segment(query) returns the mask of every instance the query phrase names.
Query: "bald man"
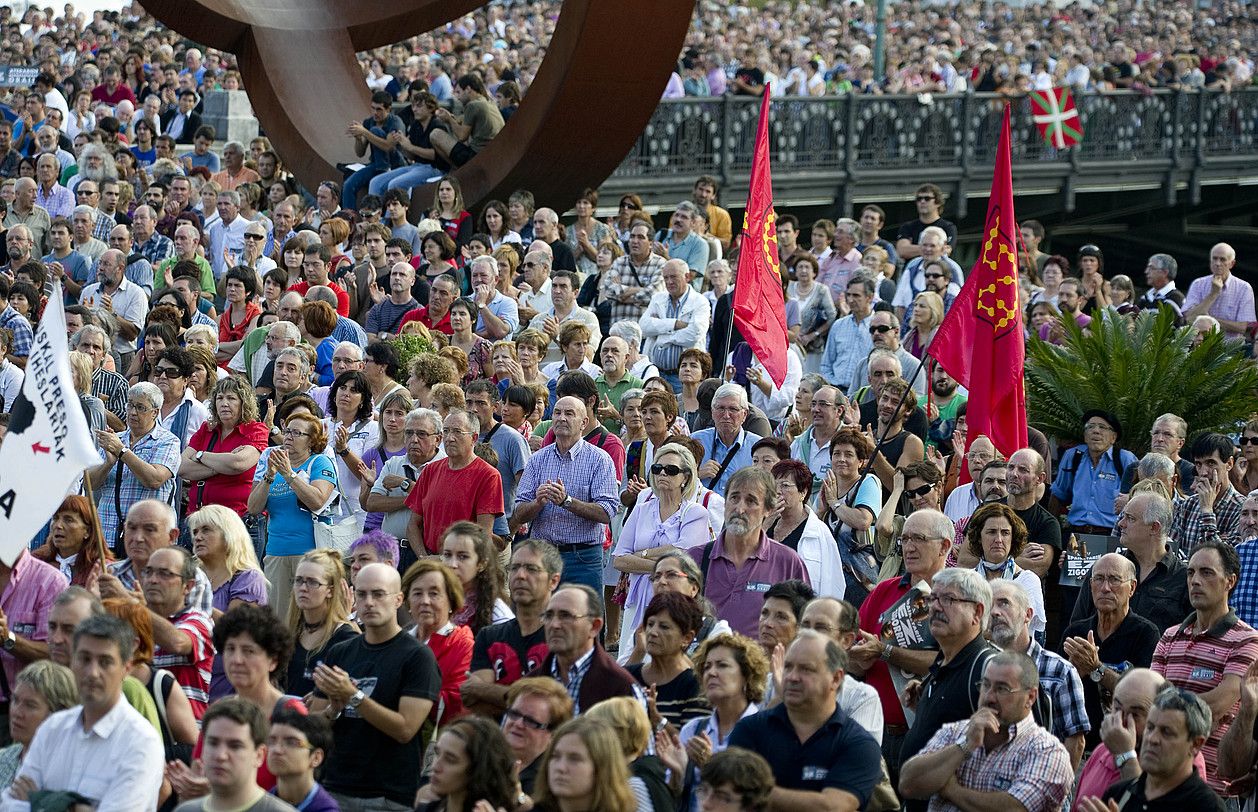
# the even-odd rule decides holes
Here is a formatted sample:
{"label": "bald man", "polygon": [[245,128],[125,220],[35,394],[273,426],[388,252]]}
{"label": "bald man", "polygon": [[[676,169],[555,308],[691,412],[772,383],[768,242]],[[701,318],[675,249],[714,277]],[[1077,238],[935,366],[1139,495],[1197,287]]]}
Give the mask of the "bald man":
{"label": "bald man", "polygon": [[403,631],[396,618],[403,601],[398,570],[385,564],[369,564],[359,571],[354,588],[354,605],[363,634],[325,651],[313,674],[317,694],[310,707],[313,713],[325,713],[334,720],[333,732],[338,745],[325,765],[322,783],[344,809],[386,809],[385,801],[410,805],[418,788],[418,772],[414,768],[421,756],[419,730],[438,697],[442,678],[431,649]]}
{"label": "bald man", "polygon": [[1184,320],[1191,324],[1198,316],[1209,315],[1217,319],[1228,338],[1244,338],[1246,331],[1256,322],[1254,292],[1250,283],[1236,276],[1231,272],[1236,262],[1236,250],[1227,243],[1218,243],[1212,247],[1209,259],[1210,275],[1196,279],[1191,284],[1184,303]]}
{"label": "bald man", "polygon": [[127,369],[136,350],[136,341],[149,309],[148,297],[140,287],[125,277],[126,257],[121,250],[111,248],[102,253],[97,264],[97,282],[83,288],[79,303],[100,312],[111,312],[117,323],[117,332],[114,338],[114,346],[122,361],[122,369]]}
{"label": "bald man", "polygon": [[619,506],[619,487],[614,465],[608,453],[582,439],[594,418],[579,398],[569,396],[558,399],[552,412],[554,443],[543,447],[527,461],[517,488],[515,506],[509,523],[512,531],[525,523],[531,523],[531,537],[555,541],[564,560],[563,582],[584,583],[601,595],[603,584],[602,545],[606,529]]}

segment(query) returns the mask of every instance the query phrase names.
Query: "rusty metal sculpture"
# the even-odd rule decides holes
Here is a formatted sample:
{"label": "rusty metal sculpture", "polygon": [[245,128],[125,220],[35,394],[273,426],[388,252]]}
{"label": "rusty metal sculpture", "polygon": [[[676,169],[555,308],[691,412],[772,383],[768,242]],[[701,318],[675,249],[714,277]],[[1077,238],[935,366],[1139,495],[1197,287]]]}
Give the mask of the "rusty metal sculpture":
{"label": "rusty metal sculpture", "polygon": [[[585,186],[596,185],[617,167],[649,119],[681,49],[695,0],[565,0],[545,57],[523,103],[490,145],[457,172],[468,205],[524,187],[555,208],[567,207]],[[146,0],[144,7],[171,28],[205,45],[236,54],[257,118],[293,173],[311,189],[322,179],[341,177],[335,164],[353,160],[351,140],[344,133],[346,122],[367,116],[370,97],[354,54],[429,31],[482,5],[478,0],[276,0],[256,5],[238,0]]]}

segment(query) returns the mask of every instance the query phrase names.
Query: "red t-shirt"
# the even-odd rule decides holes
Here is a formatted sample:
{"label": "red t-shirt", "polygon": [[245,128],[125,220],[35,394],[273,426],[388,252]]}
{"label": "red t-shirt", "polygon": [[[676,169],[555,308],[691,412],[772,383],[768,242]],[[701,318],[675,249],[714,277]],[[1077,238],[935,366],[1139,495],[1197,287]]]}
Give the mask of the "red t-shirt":
{"label": "red t-shirt", "polygon": [[[906,576],[902,578],[890,578],[883,581],[874,588],[862,604],[858,613],[860,629],[877,636],[881,634],[882,625],[879,621],[879,616],[909,591],[912,585],[910,579]],[[885,724],[903,726],[907,723],[887,662],[878,659],[866,672],[864,681],[876,689],[882,704]]]}
{"label": "red t-shirt", "polygon": [[114,107],[120,102],[124,100],[130,101],[133,105],[139,106],[133,91],[124,83],[120,83],[111,94],[103,83],[94,88],[91,92],[91,97],[94,102],[102,102]]}
{"label": "red t-shirt", "polygon": [[436,330],[442,332],[447,335],[453,335],[453,329],[450,323],[450,313],[448,310],[443,318],[434,325],[428,315],[428,309],[425,307],[421,307],[414,310],[409,311],[403,316],[399,326],[399,332],[401,327],[408,323],[417,321],[432,330]]}
{"label": "red t-shirt", "polygon": [[[338,302],[337,311],[340,316],[349,318],[349,298],[347,292],[336,283],[329,280],[329,282],[325,285],[336,293]],[[310,287],[307,282],[303,280],[291,286],[289,290],[300,293],[304,297]]]}
{"label": "red t-shirt", "polygon": [[[205,504],[221,504],[241,515],[245,513],[247,500],[254,474],[254,467],[234,475],[220,474],[205,480],[204,491],[194,482],[188,489],[188,514],[192,513]],[[208,451],[212,453],[227,453],[243,446],[252,446],[261,451],[267,448],[269,432],[265,424],[259,421],[241,424],[225,438],[217,437],[218,432],[212,429],[208,423],[202,425],[189,440],[189,447],[199,451]],[[214,439],[213,448],[209,445],[212,435]]]}
{"label": "red t-shirt", "polygon": [[504,511],[501,477],[497,469],[478,457],[474,457],[472,463],[459,470],[450,470],[448,457],[433,461],[424,467],[417,483],[407,496],[405,505],[423,520],[423,543],[428,552],[434,554],[439,553],[441,536],[450,525],[462,520],[475,521],[478,514],[502,515]]}

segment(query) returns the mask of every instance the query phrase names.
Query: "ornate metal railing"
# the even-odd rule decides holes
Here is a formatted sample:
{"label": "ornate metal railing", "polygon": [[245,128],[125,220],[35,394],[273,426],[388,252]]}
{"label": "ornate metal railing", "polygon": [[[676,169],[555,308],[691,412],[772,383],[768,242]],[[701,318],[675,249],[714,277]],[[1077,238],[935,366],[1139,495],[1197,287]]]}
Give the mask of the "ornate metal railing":
{"label": "ornate metal railing", "polygon": [[[837,183],[860,183],[893,173],[928,171],[980,175],[991,170],[1004,98],[991,93],[943,96],[847,96],[824,98],[789,97],[773,100],[770,120],[774,179],[831,178]],[[1258,87],[1231,92],[1125,91],[1075,96],[1086,136],[1078,149],[1059,151],[1047,146],[1039,136],[1026,97],[1013,99],[1012,142],[1014,165],[1039,165],[1051,173],[1056,166],[1063,175],[1107,164],[1110,172],[1123,170],[1122,163],[1148,170],[1187,171],[1216,162],[1235,164],[1238,175],[1258,175]],[[662,101],[635,145],[608,182],[611,186],[672,186],[670,182],[711,173],[726,185],[738,186],[749,173],[759,102],[756,98],[730,96]]]}

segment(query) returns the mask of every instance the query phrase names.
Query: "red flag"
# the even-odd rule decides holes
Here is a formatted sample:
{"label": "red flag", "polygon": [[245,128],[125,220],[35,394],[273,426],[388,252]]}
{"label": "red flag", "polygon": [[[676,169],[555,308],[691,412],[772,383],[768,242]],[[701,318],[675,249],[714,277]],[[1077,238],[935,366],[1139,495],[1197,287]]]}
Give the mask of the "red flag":
{"label": "red flag", "polygon": [[1028,442],[1023,377],[1025,354],[1023,323],[1020,309],[1016,241],[1018,229],[1014,213],[1010,159],[1010,109],[1006,105],[979,258],[937,332],[928,352],[956,379],[970,391],[967,409],[967,439],[986,435],[1006,458]]}
{"label": "red flag", "polygon": [[765,85],[750,177],[750,187],[745,212],[733,301],[733,319],[750,348],[763,365],[776,386],[781,386],[787,374],[787,333],[784,295],[779,265],[776,232],[776,215],[773,207],[768,138],[769,88]]}

